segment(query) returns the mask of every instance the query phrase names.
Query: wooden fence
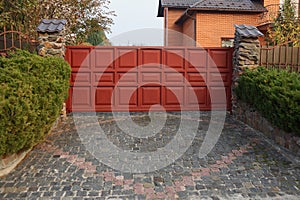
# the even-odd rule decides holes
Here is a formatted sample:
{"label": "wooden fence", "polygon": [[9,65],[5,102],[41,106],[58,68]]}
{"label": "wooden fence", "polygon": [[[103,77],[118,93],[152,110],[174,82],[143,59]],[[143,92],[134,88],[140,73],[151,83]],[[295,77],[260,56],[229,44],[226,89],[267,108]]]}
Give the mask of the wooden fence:
{"label": "wooden fence", "polygon": [[290,71],[300,72],[300,41],[299,41],[297,46],[292,46],[293,42],[288,42],[284,44],[277,46],[263,46],[261,47],[260,58],[260,64],[261,66],[265,66],[269,68],[274,68],[286,69]]}

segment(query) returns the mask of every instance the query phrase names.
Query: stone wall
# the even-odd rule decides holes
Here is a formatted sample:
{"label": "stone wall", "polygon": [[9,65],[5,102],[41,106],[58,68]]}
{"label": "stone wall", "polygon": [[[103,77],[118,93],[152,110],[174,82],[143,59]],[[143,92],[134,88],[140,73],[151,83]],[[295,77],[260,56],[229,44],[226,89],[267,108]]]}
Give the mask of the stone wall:
{"label": "stone wall", "polygon": [[2,177],[8,174],[22,161],[31,150],[30,148],[29,150],[25,151],[20,152],[22,153],[17,153],[4,157],[0,158],[0,177]]}
{"label": "stone wall", "polygon": [[39,40],[39,45],[37,49],[39,55],[44,57],[49,56],[58,56],[64,58],[66,49],[65,46],[65,44],[64,31],[63,31],[59,33],[39,33],[38,42]]}
{"label": "stone wall", "polygon": [[295,136],[295,134],[288,133],[274,126],[257,111],[246,103],[239,101],[237,101],[236,105],[235,116],[237,119],[247,124],[253,128],[261,132],[270,139],[274,141],[274,143],[283,147],[294,153],[295,155],[296,156],[300,158],[300,137]]}
{"label": "stone wall", "polygon": [[[30,148],[30,149],[9,155],[0,157],[0,178],[7,175],[8,174],[13,170],[25,159],[27,155],[31,152],[32,148]],[[61,122],[61,120],[59,117],[54,123],[52,126],[51,130],[47,133],[49,134],[51,133],[53,129],[57,128]]]}

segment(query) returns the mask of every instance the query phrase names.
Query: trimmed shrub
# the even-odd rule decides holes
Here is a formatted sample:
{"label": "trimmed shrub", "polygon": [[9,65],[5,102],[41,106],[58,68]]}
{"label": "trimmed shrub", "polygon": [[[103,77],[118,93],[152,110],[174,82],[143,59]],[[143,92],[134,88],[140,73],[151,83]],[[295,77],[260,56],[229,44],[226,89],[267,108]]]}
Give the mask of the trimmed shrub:
{"label": "trimmed shrub", "polygon": [[238,86],[235,91],[236,94],[239,99],[251,105],[255,108],[267,119],[274,125],[288,132],[293,132],[300,136],[300,74],[283,70],[273,69],[268,69],[261,67],[254,70],[248,70],[240,77]]}
{"label": "trimmed shrub", "polygon": [[70,73],[70,66],[63,59],[56,57],[51,57],[43,58],[25,51],[18,50],[7,58],[1,57],[0,60],[0,145],[0,156],[7,155],[31,148],[44,138],[45,134],[47,134],[60,113],[62,104],[66,100],[68,93]]}

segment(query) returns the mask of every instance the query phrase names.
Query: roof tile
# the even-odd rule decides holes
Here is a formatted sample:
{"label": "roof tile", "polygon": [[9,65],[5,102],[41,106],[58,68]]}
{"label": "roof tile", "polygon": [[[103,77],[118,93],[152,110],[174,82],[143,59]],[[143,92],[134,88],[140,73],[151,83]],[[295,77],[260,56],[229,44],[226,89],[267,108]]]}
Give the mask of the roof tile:
{"label": "roof tile", "polygon": [[194,4],[200,0],[161,0],[162,6],[173,7],[179,6],[184,7],[188,7]]}
{"label": "roof tile", "polygon": [[201,0],[199,1],[190,7],[195,8],[210,9],[227,10],[236,10],[243,11],[241,10],[248,11],[264,11],[265,9],[263,6],[255,1],[251,0]]}
{"label": "roof tile", "polygon": [[238,34],[243,37],[248,37],[246,38],[255,37],[263,36],[263,34],[254,26],[250,26],[242,24],[243,25],[234,25]]}
{"label": "roof tile", "polygon": [[67,22],[66,20],[62,19],[43,19],[37,28],[37,31],[40,32],[49,32],[47,33],[61,32],[64,28],[64,27]]}
{"label": "roof tile", "polygon": [[266,11],[262,4],[257,0],[161,0],[161,5],[164,7],[178,7],[189,8],[199,10],[223,10],[250,11]]}

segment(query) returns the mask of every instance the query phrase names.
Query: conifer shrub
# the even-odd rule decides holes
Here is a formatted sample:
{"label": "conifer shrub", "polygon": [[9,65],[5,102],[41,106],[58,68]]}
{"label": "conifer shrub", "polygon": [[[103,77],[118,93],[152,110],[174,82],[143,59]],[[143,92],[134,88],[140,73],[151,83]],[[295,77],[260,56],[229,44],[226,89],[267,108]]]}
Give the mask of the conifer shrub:
{"label": "conifer shrub", "polygon": [[26,150],[32,147],[42,140],[49,131],[60,113],[63,102],[66,100],[68,93],[70,73],[70,66],[62,58],[54,57],[43,58],[25,51],[18,50],[7,58],[1,57],[0,60],[0,156],[3,156],[18,152],[22,150]]}
{"label": "conifer shrub", "polygon": [[293,132],[300,136],[300,73],[285,71],[287,70],[271,69],[267,69],[263,67],[260,67],[254,70],[248,70],[240,77],[238,86],[235,91],[237,98],[251,105],[257,110],[274,125],[288,132]]}

